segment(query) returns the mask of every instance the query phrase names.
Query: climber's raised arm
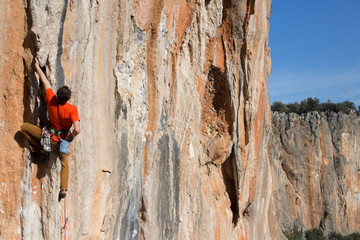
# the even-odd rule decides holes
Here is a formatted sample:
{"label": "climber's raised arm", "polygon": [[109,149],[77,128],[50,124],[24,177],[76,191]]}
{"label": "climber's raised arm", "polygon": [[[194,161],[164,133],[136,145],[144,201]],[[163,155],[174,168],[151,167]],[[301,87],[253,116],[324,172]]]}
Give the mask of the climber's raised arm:
{"label": "climber's raised arm", "polygon": [[45,90],[45,91],[50,88],[51,88],[51,85],[49,81],[44,73],[41,69],[39,65],[39,63],[36,57],[35,59],[35,67],[36,71],[38,74],[42,83],[44,84]]}

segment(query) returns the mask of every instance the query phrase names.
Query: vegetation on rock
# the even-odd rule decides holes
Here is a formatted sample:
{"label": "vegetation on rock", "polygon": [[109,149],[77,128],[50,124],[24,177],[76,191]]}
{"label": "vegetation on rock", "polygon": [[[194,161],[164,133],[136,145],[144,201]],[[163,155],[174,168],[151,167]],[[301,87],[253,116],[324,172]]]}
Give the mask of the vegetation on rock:
{"label": "vegetation on rock", "polygon": [[[347,236],[345,236],[340,233],[333,232],[331,233],[326,237],[323,231],[319,229],[313,228],[314,229],[310,229],[305,232],[305,239],[308,240],[356,240],[360,240],[360,233],[353,233]],[[290,230],[284,233],[284,234],[288,240],[302,240],[303,238],[303,231],[300,230],[296,227],[292,227],[294,228]]]}
{"label": "vegetation on rock", "polygon": [[305,236],[306,240],[326,240],[326,238],[323,232],[319,229],[314,228],[309,230],[308,229],[305,233]]}
{"label": "vegetation on rock", "polygon": [[285,232],[285,235],[288,240],[302,240],[303,234],[303,232],[296,227],[294,226],[292,230]]}
{"label": "vegetation on rock", "polygon": [[333,233],[330,234],[328,238],[330,240],[360,240],[360,233],[353,233],[347,236],[343,236],[342,234],[333,232]]}
{"label": "vegetation on rock", "polygon": [[287,113],[294,112],[292,113],[302,114],[313,111],[321,112],[325,112],[329,111],[334,112],[342,112],[348,114],[353,111],[360,113],[360,105],[357,110],[354,102],[346,101],[338,103],[334,103],[329,100],[325,103],[320,103],[320,101],[317,97],[313,98],[309,97],[309,98],[303,100],[299,103],[297,102],[285,104],[280,101],[275,101],[271,106],[271,110],[274,112]]}

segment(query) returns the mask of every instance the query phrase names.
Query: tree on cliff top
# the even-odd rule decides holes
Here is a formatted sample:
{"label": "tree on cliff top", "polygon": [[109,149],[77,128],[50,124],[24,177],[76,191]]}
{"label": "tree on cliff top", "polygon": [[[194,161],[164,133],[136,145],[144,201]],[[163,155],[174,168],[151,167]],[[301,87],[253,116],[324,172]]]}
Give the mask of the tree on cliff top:
{"label": "tree on cliff top", "polygon": [[332,103],[330,99],[325,103],[320,103],[320,101],[317,97],[313,98],[309,97],[309,98],[303,100],[299,103],[297,102],[285,104],[280,101],[276,101],[271,105],[271,109],[273,112],[288,113],[294,112],[292,113],[302,114],[313,111],[321,112],[325,112],[329,111],[339,113],[337,112],[342,112],[348,115],[352,111],[357,111],[360,115],[360,106],[358,106],[358,110],[353,102],[347,101],[342,102],[338,103]]}

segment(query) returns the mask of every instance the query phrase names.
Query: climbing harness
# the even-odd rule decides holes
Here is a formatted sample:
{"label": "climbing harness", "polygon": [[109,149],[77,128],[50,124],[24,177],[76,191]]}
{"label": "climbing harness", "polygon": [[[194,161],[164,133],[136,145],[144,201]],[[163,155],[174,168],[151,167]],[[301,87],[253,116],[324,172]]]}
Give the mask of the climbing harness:
{"label": "climbing harness", "polygon": [[60,135],[64,135],[66,136],[70,134],[70,130],[59,130],[51,128],[50,129],[50,133],[52,133],[52,135],[57,137],[57,139]]}
{"label": "climbing harness", "polygon": [[59,130],[51,128],[50,127],[50,132],[51,138],[53,141],[58,142],[61,140],[59,139],[67,138],[70,134],[70,130]]}
{"label": "climbing harness", "polygon": [[[51,147],[50,140],[51,139],[56,142],[59,142],[59,149],[60,153],[65,154],[67,154],[69,149],[70,144],[71,143],[65,140],[71,134],[70,130],[59,130],[51,128],[46,133],[48,138],[45,140],[49,143],[47,148],[48,150],[45,149],[45,145],[42,144],[44,146],[44,150],[48,151],[49,152],[51,151]],[[43,140],[41,140],[41,144],[43,142]]]}
{"label": "climbing harness", "polygon": [[62,239],[66,240],[66,233],[68,221],[68,217],[66,215],[66,198],[64,198],[64,225],[61,230],[61,234],[65,237]]}

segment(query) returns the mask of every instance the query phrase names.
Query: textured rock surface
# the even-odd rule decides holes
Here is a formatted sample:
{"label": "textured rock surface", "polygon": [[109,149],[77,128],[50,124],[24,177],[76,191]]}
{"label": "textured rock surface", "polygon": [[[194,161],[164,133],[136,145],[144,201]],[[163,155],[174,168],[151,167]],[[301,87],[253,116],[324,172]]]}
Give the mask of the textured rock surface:
{"label": "textured rock surface", "polygon": [[0,141],[1,172],[0,177],[0,239],[60,239],[60,230],[64,220],[62,203],[57,202],[60,166],[55,151],[47,162],[30,161],[24,140],[18,130],[23,121],[35,123],[42,127],[47,123],[43,97],[31,64],[33,55],[37,55],[55,89],[65,83],[74,91],[71,103],[77,105],[81,117],[82,132],[73,144],[70,165],[70,188],[67,204],[70,229],[67,236],[71,239],[259,239],[276,238],[281,235],[276,219],[274,203],[272,197],[273,180],[267,148],[270,136],[271,116],[269,104],[267,79],[270,72],[270,53],[268,47],[268,34],[271,0],[203,0],[157,1],[151,0],[79,1],[1,0],[0,5],[1,36],[0,127],[4,136]]}
{"label": "textured rock surface", "polygon": [[320,227],[327,233],[335,231],[347,234],[360,231],[360,163],[359,159],[360,139],[360,117],[356,114],[346,115],[342,113],[320,113],[313,112],[300,116],[293,113],[289,114],[280,114],[276,112],[273,115],[272,160],[275,183],[275,192],[274,197],[276,204],[278,221],[283,231],[292,229],[293,225],[307,229]]}

